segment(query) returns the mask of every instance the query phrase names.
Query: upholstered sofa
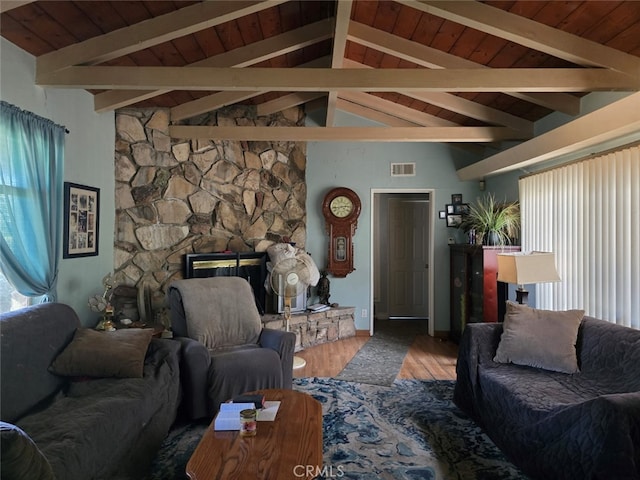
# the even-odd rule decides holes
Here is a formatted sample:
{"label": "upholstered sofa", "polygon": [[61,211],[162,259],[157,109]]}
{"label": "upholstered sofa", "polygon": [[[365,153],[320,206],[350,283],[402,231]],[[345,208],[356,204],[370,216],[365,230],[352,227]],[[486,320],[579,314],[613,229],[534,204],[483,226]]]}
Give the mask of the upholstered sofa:
{"label": "upholstered sofa", "polygon": [[179,344],[173,341],[153,338],[150,330],[135,329],[101,332],[81,327],[78,317],[72,308],[62,304],[48,303],[0,315],[1,357],[1,380],[0,429],[2,452],[2,478],[23,479],[142,479],[147,475],[151,462],[175,418],[180,398],[179,369]]}
{"label": "upholstered sofa", "polygon": [[527,475],[535,479],[618,479],[640,479],[640,331],[592,318],[561,312],[553,312],[509,306],[503,323],[468,324],[460,341],[454,402],[478,423],[507,457]]}

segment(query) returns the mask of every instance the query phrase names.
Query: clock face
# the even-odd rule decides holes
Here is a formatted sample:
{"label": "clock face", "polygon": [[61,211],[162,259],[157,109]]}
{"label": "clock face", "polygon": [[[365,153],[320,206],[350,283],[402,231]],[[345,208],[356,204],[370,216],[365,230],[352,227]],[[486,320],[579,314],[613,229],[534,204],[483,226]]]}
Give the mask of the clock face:
{"label": "clock face", "polygon": [[338,196],[331,201],[329,206],[331,211],[335,216],[339,218],[343,218],[349,215],[352,211],[354,206],[352,201],[348,197],[344,196]]}

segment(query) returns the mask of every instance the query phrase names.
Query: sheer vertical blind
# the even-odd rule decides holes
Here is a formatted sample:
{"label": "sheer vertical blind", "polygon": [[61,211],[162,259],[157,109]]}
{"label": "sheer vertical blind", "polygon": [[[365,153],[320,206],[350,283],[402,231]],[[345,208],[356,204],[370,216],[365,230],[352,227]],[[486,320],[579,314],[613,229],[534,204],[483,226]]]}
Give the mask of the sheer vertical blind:
{"label": "sheer vertical blind", "polygon": [[586,314],[615,323],[640,329],[640,144],[628,147],[522,178],[519,183],[522,220],[522,244],[524,250],[555,251],[561,283],[536,285],[537,306],[541,308],[558,310],[576,308],[585,310]]}

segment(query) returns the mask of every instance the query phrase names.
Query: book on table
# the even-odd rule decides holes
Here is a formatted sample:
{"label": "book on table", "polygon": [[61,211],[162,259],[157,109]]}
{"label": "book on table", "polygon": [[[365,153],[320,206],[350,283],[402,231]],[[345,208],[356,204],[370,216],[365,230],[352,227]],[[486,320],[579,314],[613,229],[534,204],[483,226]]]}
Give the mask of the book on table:
{"label": "book on table", "polygon": [[320,312],[328,310],[331,308],[329,305],[323,304],[315,304],[307,306],[307,310],[313,312]]}
{"label": "book on table", "polygon": [[[240,412],[245,409],[254,409],[256,405],[252,402],[248,403],[245,402],[241,403],[228,402],[221,404],[219,411],[214,420],[214,430],[218,431],[231,430],[240,430]],[[264,401],[263,408],[258,409],[257,421],[274,421],[280,405],[281,401]]]}

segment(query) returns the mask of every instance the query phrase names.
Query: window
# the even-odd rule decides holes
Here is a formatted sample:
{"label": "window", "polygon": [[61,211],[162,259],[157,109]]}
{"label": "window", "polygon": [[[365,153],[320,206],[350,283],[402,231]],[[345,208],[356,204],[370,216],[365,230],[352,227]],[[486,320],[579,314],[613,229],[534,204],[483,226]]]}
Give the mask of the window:
{"label": "window", "polygon": [[522,178],[519,183],[522,218],[522,249],[555,252],[561,283],[536,285],[536,297],[540,308],[559,310],[575,308],[585,310],[587,315],[634,328],[640,329],[640,247],[638,241],[640,237],[640,145],[634,145]]}
{"label": "window", "polygon": [[[56,301],[56,284],[61,237],[64,152],[64,127],[0,100],[0,268],[2,275],[1,289],[2,309],[14,307],[14,301],[20,301],[20,296],[40,297],[40,301]],[[13,288],[22,294],[16,296]]]}
{"label": "window", "polygon": [[[16,178],[6,174],[5,168],[0,171],[0,216],[4,219],[12,218],[10,197],[15,196],[26,196],[26,192],[23,186],[18,185],[24,183],[20,178]],[[0,313],[11,311],[28,306],[31,303],[30,298],[20,294],[7,279],[0,269]],[[8,228],[2,228],[3,237],[9,247],[13,248],[15,243],[15,239]],[[11,134],[3,121],[0,125],[0,135],[5,137]]]}
{"label": "window", "polygon": [[0,271],[0,313],[2,313],[14,310],[28,306],[30,303],[30,298],[22,295],[18,292],[15,289],[6,279]]}

